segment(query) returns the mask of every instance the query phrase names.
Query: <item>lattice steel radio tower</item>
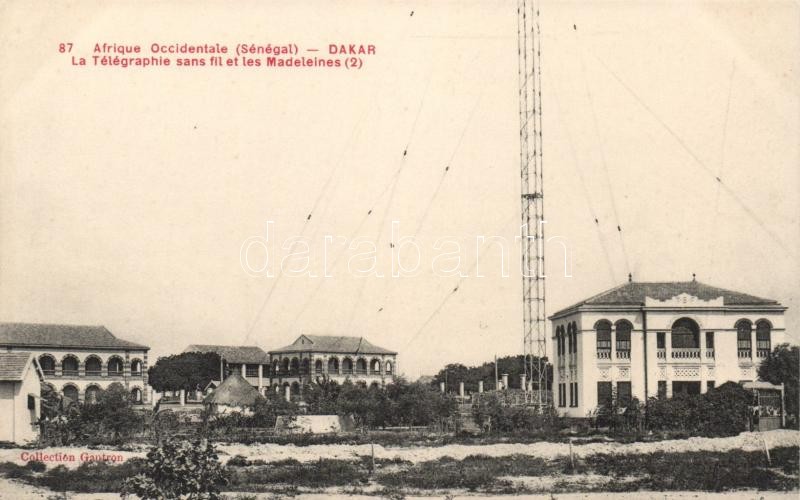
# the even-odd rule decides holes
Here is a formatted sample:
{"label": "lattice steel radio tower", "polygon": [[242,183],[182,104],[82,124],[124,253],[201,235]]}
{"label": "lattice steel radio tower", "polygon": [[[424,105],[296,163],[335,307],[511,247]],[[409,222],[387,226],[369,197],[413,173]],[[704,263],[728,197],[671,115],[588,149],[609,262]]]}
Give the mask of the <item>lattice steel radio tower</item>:
{"label": "lattice steel radio tower", "polygon": [[544,234],[542,156],[542,124],[540,60],[541,56],[539,14],[536,0],[518,0],[518,42],[520,145],[521,201],[522,246],[523,332],[527,388],[535,404],[541,405],[547,402],[545,394],[547,388],[546,359],[547,345],[545,299]]}

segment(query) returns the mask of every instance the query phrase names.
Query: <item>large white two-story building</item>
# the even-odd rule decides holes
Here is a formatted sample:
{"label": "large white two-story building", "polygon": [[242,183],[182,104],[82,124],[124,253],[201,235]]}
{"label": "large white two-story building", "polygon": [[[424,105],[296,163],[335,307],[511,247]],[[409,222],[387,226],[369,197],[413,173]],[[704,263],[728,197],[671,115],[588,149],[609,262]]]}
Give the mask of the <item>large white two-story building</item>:
{"label": "large white two-story building", "polygon": [[728,381],[743,382],[756,380],[758,363],[784,338],[784,307],[776,301],[711,286],[693,280],[688,282],[630,282],[584,300],[551,315],[554,362],[553,390],[556,407],[561,413],[571,417],[585,417],[614,393],[623,401],[636,396],[641,402],[650,397],[669,397],[677,393],[701,393]]}

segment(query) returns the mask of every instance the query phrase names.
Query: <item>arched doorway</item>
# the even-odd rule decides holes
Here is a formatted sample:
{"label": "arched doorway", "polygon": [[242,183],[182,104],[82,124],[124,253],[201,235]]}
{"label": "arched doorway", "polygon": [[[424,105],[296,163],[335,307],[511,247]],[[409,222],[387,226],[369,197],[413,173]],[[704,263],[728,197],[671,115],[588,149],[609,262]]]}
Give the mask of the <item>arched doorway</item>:
{"label": "arched doorway", "polygon": [[76,403],[79,401],[79,392],[77,387],[71,384],[68,384],[63,387],[62,391],[65,402],[65,404]]}

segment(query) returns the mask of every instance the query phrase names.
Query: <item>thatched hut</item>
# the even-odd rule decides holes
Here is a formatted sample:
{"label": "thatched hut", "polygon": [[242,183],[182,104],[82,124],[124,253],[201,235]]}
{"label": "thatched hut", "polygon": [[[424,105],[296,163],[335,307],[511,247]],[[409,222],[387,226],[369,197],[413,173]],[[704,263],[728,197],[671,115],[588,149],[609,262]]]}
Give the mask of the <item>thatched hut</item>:
{"label": "thatched hut", "polygon": [[250,383],[237,373],[233,373],[227,378],[210,394],[204,398],[203,403],[210,407],[211,411],[215,413],[222,414],[232,412],[248,413],[250,408],[260,396],[259,392]]}

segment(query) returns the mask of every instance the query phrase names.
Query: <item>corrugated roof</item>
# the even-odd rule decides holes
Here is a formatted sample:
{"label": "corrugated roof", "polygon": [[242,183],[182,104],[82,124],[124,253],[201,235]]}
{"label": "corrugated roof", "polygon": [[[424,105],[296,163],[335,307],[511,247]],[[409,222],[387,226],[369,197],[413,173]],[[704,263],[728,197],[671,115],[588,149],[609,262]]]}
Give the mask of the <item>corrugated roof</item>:
{"label": "corrugated roof", "polygon": [[583,305],[643,305],[646,297],[664,301],[683,293],[695,296],[702,300],[710,300],[722,297],[724,305],[780,305],[777,301],[707,285],[694,280],[685,282],[629,282],[611,289],[572,305],[557,312],[551,316],[557,316],[565,312]]}
{"label": "corrugated roof", "polygon": [[269,356],[264,350],[256,346],[238,346],[212,345],[194,344],[187,347],[183,352],[213,352],[219,354],[227,363],[232,363],[269,364]]}
{"label": "corrugated roof", "polygon": [[363,337],[345,336],[302,335],[292,344],[280,349],[270,351],[270,353],[305,352],[364,354],[398,354],[395,352],[372,344]]}
{"label": "corrugated roof", "polygon": [[229,376],[215,389],[213,393],[205,397],[203,403],[210,404],[237,406],[249,406],[253,404],[259,396],[259,392],[239,374],[235,372]]}
{"label": "corrugated roof", "polygon": [[4,323],[0,323],[0,345],[7,345],[37,347],[107,348],[130,349],[141,349],[148,350],[149,347],[117,338],[103,326],[68,325],[56,324]]}
{"label": "corrugated roof", "polygon": [[33,355],[32,353],[19,351],[17,352],[8,352],[0,353],[0,381],[20,381],[24,378],[26,368]]}

